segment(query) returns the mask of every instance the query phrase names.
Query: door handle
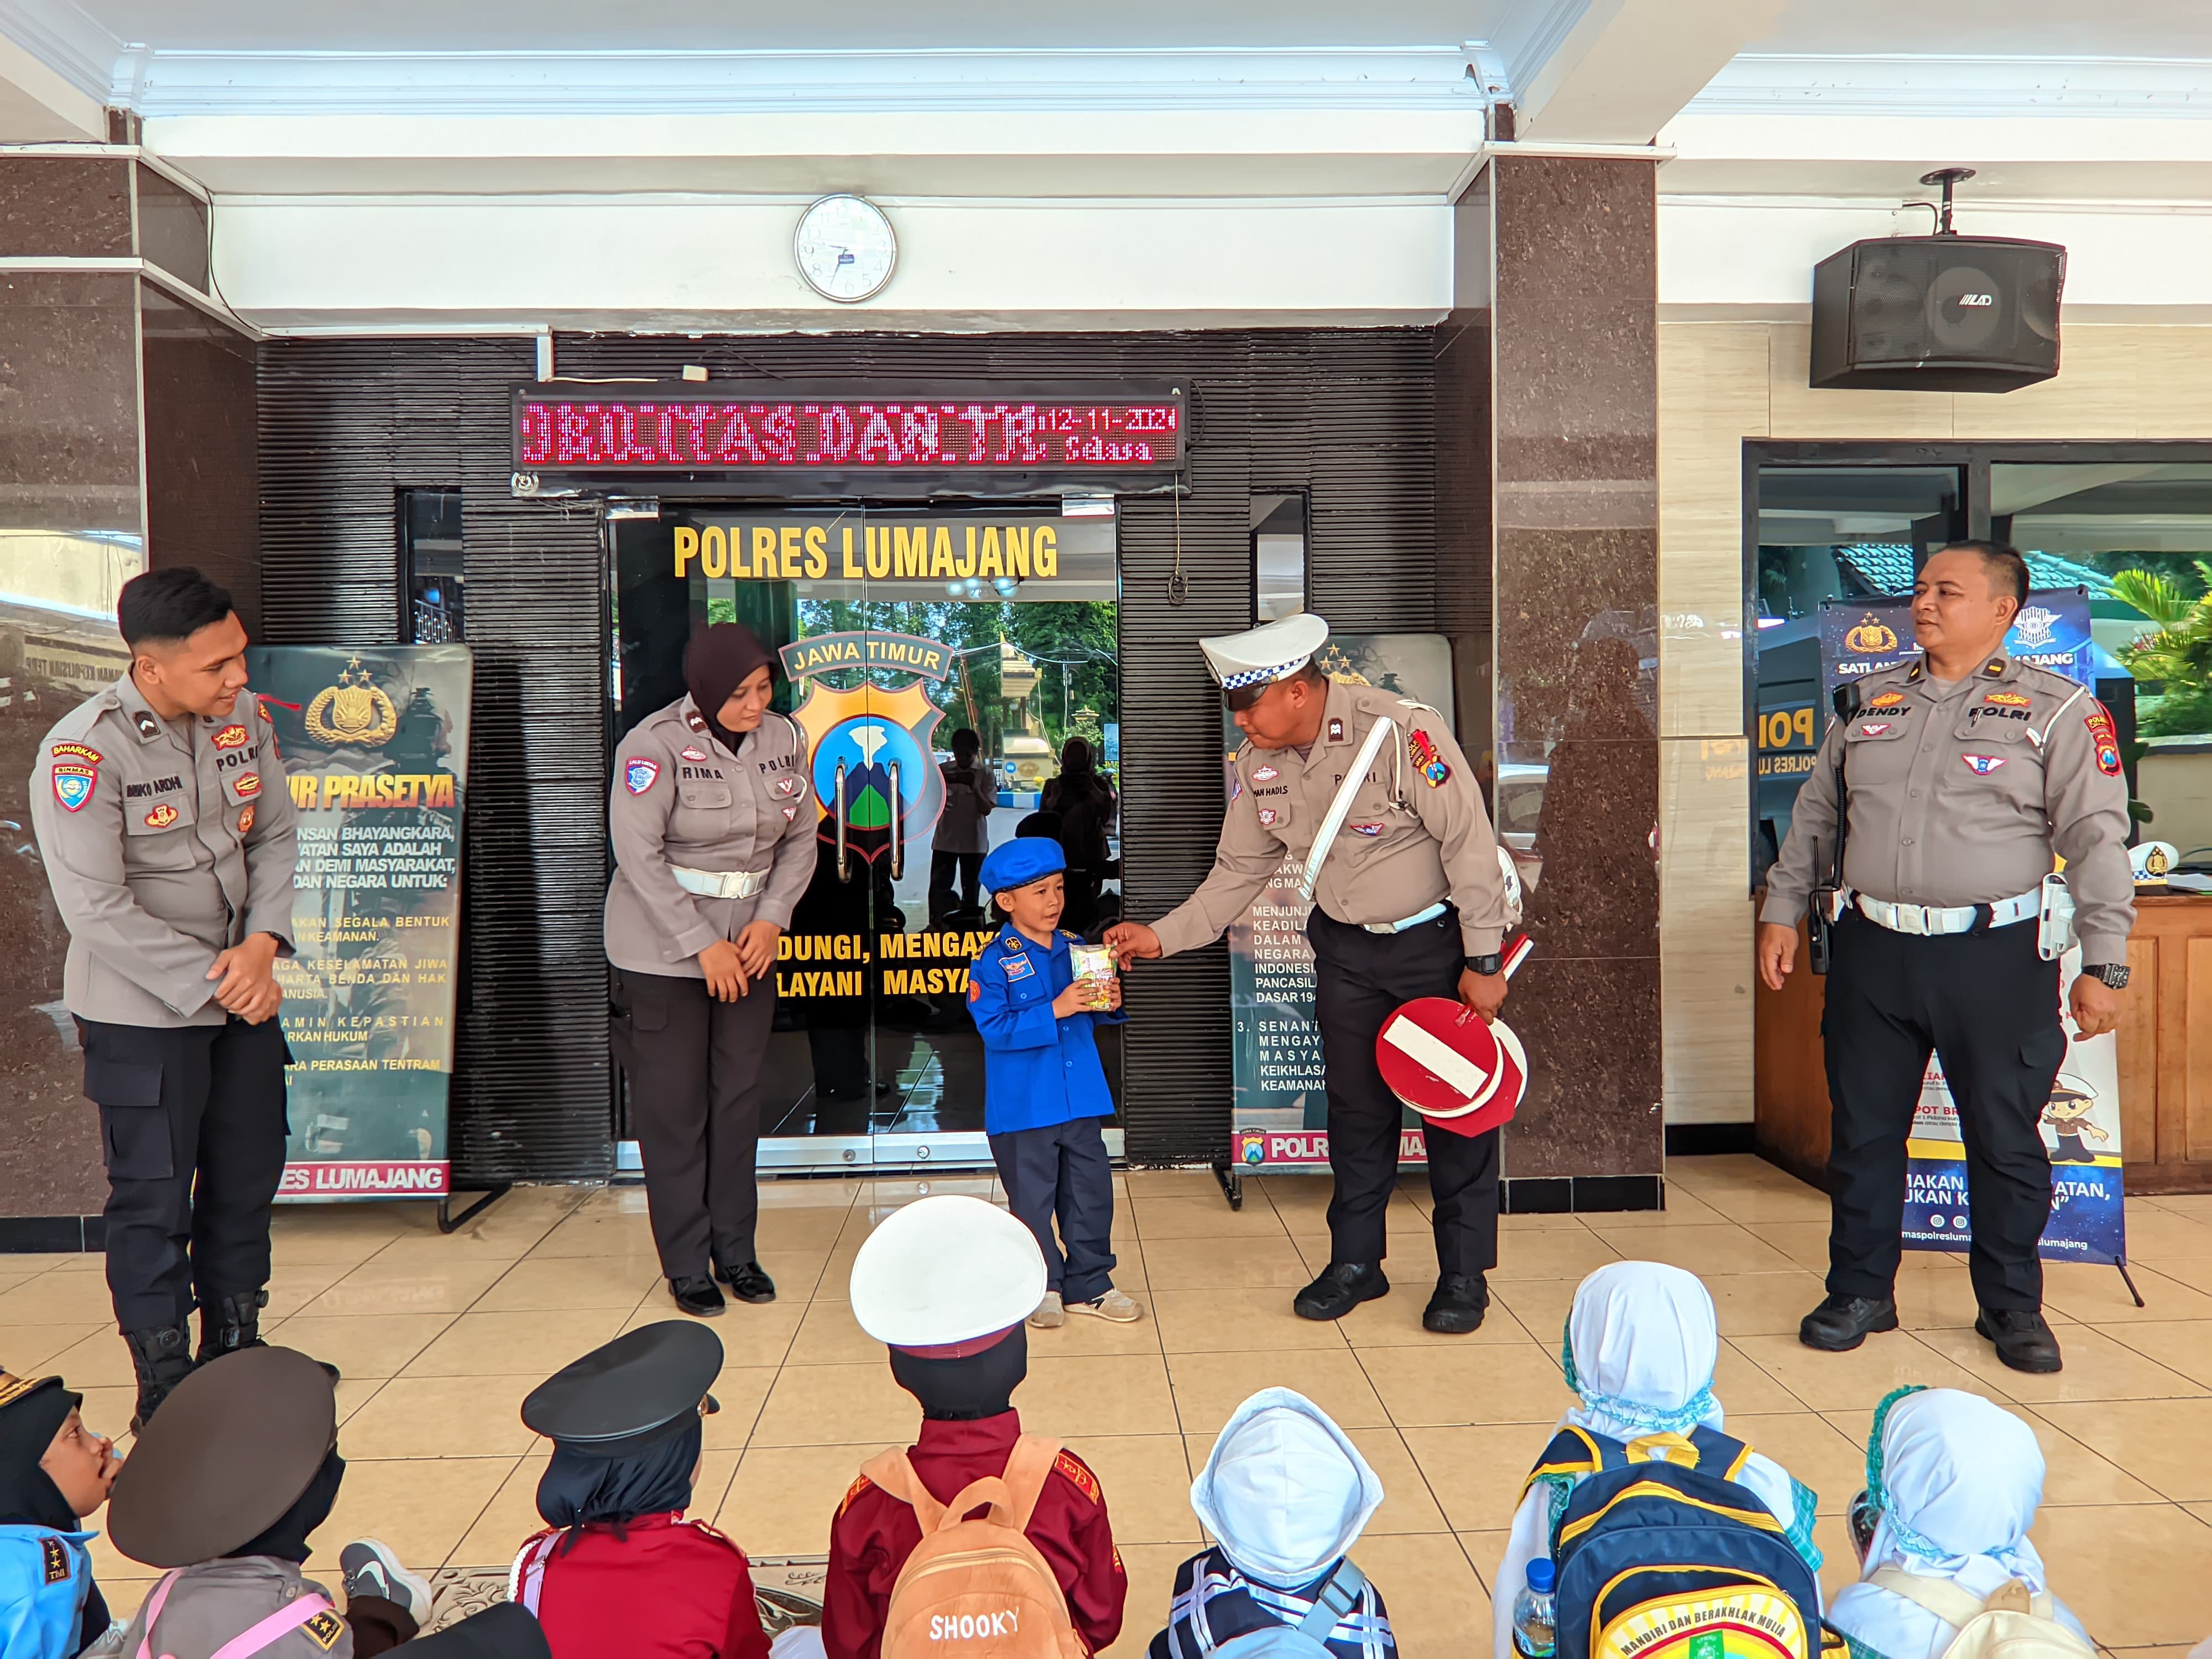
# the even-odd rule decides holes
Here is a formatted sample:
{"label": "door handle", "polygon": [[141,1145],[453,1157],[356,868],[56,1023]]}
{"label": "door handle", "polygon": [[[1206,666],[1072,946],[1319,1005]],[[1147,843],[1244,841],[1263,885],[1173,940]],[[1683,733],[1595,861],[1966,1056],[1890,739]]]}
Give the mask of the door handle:
{"label": "door handle", "polygon": [[903,877],[903,817],[900,788],[901,769],[898,763],[893,761],[888,768],[890,803],[890,874],[895,881]]}
{"label": "door handle", "polygon": [[851,879],[848,844],[848,764],[841,759],[836,767],[834,786],[836,830],[836,874],[841,883],[849,884]]}

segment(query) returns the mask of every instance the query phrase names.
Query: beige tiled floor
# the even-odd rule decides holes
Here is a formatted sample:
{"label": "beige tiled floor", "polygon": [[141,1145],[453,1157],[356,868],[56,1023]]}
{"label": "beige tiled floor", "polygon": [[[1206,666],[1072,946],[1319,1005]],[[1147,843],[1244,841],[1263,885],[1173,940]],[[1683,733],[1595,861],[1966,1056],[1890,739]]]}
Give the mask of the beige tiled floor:
{"label": "beige tiled floor", "polygon": [[[1398,1291],[1335,1326],[1297,1321],[1289,1294],[1327,1260],[1325,1178],[1249,1182],[1243,1212],[1230,1212],[1208,1174],[1133,1173],[1118,1184],[1118,1279],[1156,1316],[1128,1328],[1086,1321],[1032,1336],[1032,1375],[1016,1399],[1031,1423],[1074,1442],[1102,1474],[1133,1585],[1119,1659],[1139,1654],[1164,1617],[1174,1566],[1200,1542],[1187,1487],[1230,1409],[1256,1387],[1284,1382],[1319,1400],[1353,1435],[1389,1491],[1357,1556],[1386,1592],[1408,1659],[1477,1659],[1487,1649],[1489,1580],[1522,1478],[1567,1400],[1556,1362],[1562,1320],[1579,1276],[1621,1255],[1667,1260],[1706,1277],[1725,1336],[1718,1388],[1734,1428],[1819,1491],[1831,1589],[1846,1577],[1842,1511],[1861,1482],[1863,1437],[1881,1393],[1905,1381],[1978,1389],[2033,1426],[2051,1466],[2038,1538],[2059,1590],[2114,1650],[2191,1644],[2212,1623],[2212,1196],[2130,1201],[2130,1246],[2148,1308],[2136,1310],[2110,1268],[2051,1268],[2050,1310],[2068,1351],[2065,1372],[2038,1380],[2004,1370],[1970,1328],[1974,1306],[1960,1260],[1909,1255],[1898,1291],[1906,1329],[1844,1357],[1805,1351],[1793,1334],[1826,1265],[1826,1200],[1752,1158],[1676,1160],[1664,1214],[1508,1218],[1490,1321],[1474,1339],[1431,1338],[1418,1326],[1431,1269],[1423,1186],[1408,1182],[1391,1215]],[[640,1190],[517,1190],[453,1237],[438,1236],[428,1204],[284,1210],[278,1215],[271,1335],[337,1363],[348,1480],[325,1547],[374,1530],[417,1566],[502,1563],[536,1524],[532,1494],[544,1460],[516,1415],[522,1395],[553,1368],[626,1328],[674,1316],[657,1275]],[[836,1501],[865,1458],[911,1437],[918,1415],[844,1305],[851,1258],[874,1221],[922,1189],[915,1181],[781,1182],[764,1188],[762,1252],[782,1292],[769,1308],[734,1307],[714,1326],[728,1350],[696,1511],[761,1554],[820,1553]],[[0,1361],[15,1372],[58,1370],[85,1390],[96,1427],[128,1419],[129,1364],[106,1316],[99,1258],[0,1257]],[[112,1602],[131,1606],[148,1575],[95,1544]],[[992,1193],[989,1182],[952,1179],[928,1188]]]}

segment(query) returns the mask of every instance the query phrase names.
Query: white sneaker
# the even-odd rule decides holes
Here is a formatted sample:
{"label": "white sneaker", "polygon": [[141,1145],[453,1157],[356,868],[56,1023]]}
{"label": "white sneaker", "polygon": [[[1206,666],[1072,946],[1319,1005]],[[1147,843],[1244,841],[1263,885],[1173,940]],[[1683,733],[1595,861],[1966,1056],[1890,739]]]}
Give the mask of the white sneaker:
{"label": "white sneaker", "polygon": [[1134,1323],[1143,1316],[1142,1306],[1117,1288],[1109,1288],[1101,1297],[1091,1302],[1067,1304],[1067,1311],[1094,1316],[1115,1323]]}
{"label": "white sneaker", "polygon": [[405,1570],[391,1547],[373,1538],[363,1538],[347,1544],[339,1555],[343,1582],[349,1601],[362,1596],[378,1596],[404,1607],[419,1627],[428,1626],[433,1611],[432,1587],[426,1578]]}
{"label": "white sneaker", "polygon": [[1035,1328],[1054,1328],[1061,1327],[1065,1322],[1065,1312],[1060,1292],[1048,1291],[1036,1310],[1029,1316],[1027,1322]]}

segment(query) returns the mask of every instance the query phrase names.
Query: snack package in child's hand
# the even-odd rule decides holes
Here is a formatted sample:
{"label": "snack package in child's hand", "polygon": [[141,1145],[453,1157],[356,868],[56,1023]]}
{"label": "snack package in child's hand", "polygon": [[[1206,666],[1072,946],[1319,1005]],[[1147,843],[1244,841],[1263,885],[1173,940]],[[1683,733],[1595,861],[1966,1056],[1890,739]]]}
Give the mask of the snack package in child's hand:
{"label": "snack package in child's hand", "polygon": [[1075,980],[1088,982],[1091,988],[1087,1006],[1092,1011],[1103,1012],[1110,1007],[1110,988],[1116,973],[1111,948],[1102,945],[1077,944],[1070,946],[1071,960]]}

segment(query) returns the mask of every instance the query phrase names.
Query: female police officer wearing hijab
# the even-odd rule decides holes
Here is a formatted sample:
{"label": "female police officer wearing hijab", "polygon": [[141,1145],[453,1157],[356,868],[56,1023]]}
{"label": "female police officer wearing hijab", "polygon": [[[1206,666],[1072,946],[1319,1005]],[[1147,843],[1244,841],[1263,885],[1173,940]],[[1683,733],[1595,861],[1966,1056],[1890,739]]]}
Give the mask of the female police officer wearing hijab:
{"label": "female police officer wearing hijab", "polygon": [[678,1307],[689,1315],[718,1316],[726,1305],[716,1277],[746,1303],[772,1301],[775,1287],[755,1259],[761,1068],[775,1012],[776,945],[814,872],[816,819],[803,734],[792,720],[768,710],[773,687],[772,655],[749,628],[720,623],[695,634],[684,660],[688,695],[641,721],[617,747],[609,824],[617,866],[605,903],[605,945],[613,969],[613,1051],[627,1073],[656,1249]]}

